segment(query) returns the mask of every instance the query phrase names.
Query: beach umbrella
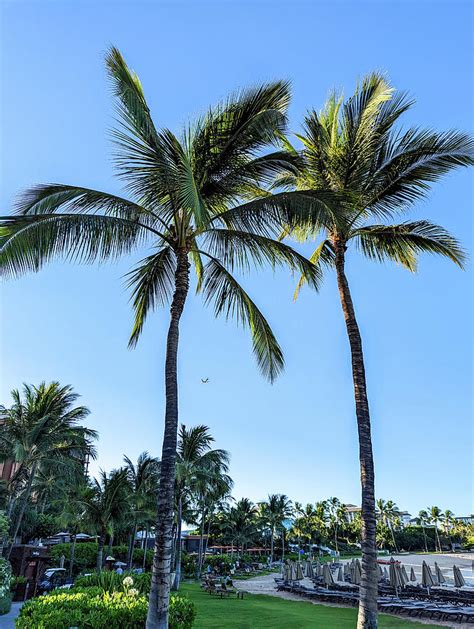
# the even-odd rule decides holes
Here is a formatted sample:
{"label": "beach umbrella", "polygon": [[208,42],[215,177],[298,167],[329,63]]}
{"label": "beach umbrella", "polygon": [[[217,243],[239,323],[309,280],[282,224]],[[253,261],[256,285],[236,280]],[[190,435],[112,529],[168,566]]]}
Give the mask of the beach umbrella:
{"label": "beach umbrella", "polygon": [[302,580],[304,577],[304,575],[301,562],[298,561],[296,564],[295,576],[295,580]]}
{"label": "beach umbrella", "polygon": [[465,580],[462,574],[460,569],[455,565],[453,567],[454,582],[454,586],[457,588],[461,588],[466,585],[465,584]]}
{"label": "beach umbrella", "polygon": [[345,580],[342,567],[339,567],[338,571],[338,575],[337,580],[341,582],[344,582]]}
{"label": "beach umbrella", "polygon": [[350,577],[350,564],[348,563],[344,563],[344,574],[346,577]]}
{"label": "beach umbrella", "polygon": [[416,577],[415,572],[413,567],[412,566],[410,573],[410,581],[415,582],[417,580]]}
{"label": "beach umbrella", "polygon": [[323,580],[324,583],[326,587],[328,587],[332,585],[334,585],[334,580],[330,569],[328,564],[324,564],[322,572]]}
{"label": "beach umbrella", "polygon": [[404,584],[404,586],[409,583],[409,580],[408,575],[405,567],[402,563],[400,569],[401,570],[401,574]]}
{"label": "beach umbrella", "polygon": [[446,580],[444,576],[441,571],[440,567],[438,565],[436,561],[435,563],[435,572],[437,579],[437,580],[440,585],[446,582]]}
{"label": "beach umbrella", "polygon": [[389,575],[386,567],[384,565],[383,573],[384,571],[384,577],[387,581],[389,577]]}
{"label": "beach umbrella", "polygon": [[435,584],[433,577],[433,575],[429,566],[424,560],[422,563],[422,583],[423,587],[427,587],[428,588],[434,586]]}
{"label": "beach umbrella", "polygon": [[313,567],[311,561],[307,561],[305,567],[305,576],[309,578],[314,578],[314,572]]}
{"label": "beach umbrella", "polygon": [[315,565],[315,576],[319,578],[320,577],[322,576],[322,570],[320,561],[318,560]]}
{"label": "beach umbrella", "polygon": [[404,587],[404,584],[399,564],[397,564],[394,560],[390,562],[389,571],[389,578],[390,586],[394,588],[396,591],[400,588]]}
{"label": "beach umbrella", "polygon": [[361,566],[359,561],[357,560],[354,565],[353,573],[352,578],[352,583],[356,585],[360,585],[361,579]]}

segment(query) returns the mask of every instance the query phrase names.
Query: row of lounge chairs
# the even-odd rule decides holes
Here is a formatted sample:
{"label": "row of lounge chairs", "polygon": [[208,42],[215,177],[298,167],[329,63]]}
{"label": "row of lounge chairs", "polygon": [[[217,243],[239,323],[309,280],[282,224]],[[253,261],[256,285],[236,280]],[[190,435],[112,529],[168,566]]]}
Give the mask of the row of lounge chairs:
{"label": "row of lounge chairs", "polygon": [[[468,604],[464,601],[455,601],[455,604],[447,600],[431,598],[426,600],[426,590],[424,594],[425,600],[416,600],[417,596],[413,596],[414,592],[405,592],[403,598],[391,596],[379,596],[378,605],[381,612],[411,617],[433,620],[456,622],[468,624],[474,623],[474,606]],[[277,589],[291,592],[312,600],[354,606],[358,605],[358,589],[351,589],[339,586],[329,589],[322,587],[315,583],[315,589],[296,584],[288,584],[278,579]],[[419,588],[411,587],[412,591],[417,589],[420,596]]]}
{"label": "row of lounge chairs", "polygon": [[243,599],[245,593],[235,588],[231,585],[227,584],[223,581],[215,579],[206,575],[201,583],[201,588],[205,591],[220,598],[229,598],[234,597],[238,599]]}

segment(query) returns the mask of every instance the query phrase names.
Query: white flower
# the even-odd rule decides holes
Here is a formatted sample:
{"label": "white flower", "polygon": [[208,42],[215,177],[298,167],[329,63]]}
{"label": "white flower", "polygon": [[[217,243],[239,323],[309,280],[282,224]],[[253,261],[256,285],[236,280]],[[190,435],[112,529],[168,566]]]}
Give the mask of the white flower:
{"label": "white flower", "polygon": [[130,596],[134,597],[139,595],[139,591],[137,589],[133,588],[132,588],[128,590],[127,594]]}
{"label": "white flower", "polygon": [[132,586],[134,582],[133,583],[133,578],[129,576],[126,576],[123,580],[123,585],[128,588],[128,587]]}

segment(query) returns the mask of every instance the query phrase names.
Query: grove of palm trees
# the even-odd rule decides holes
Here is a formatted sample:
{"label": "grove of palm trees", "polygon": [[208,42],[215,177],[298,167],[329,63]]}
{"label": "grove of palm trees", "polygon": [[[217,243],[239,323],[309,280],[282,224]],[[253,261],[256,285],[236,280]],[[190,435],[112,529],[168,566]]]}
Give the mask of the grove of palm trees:
{"label": "grove of palm trees", "polygon": [[[149,393],[165,412],[153,414],[162,439],[157,441],[141,428],[141,398],[128,425],[96,429],[94,409],[80,405],[75,387],[60,382],[19,383],[0,409],[1,510],[3,557],[15,568],[15,549],[23,545],[49,545],[49,565],[59,566],[80,598],[84,594],[84,609],[70,611],[67,602],[46,597],[24,604],[17,627],[38,622],[50,602],[53,609],[49,627],[86,626],[87,588],[104,604],[103,593],[134,602],[113,621],[102,610],[104,626],[158,628],[222,626],[201,624],[207,612],[192,610],[195,582],[215,593],[214,576],[246,579],[253,571],[274,580],[288,565],[360,558],[360,578],[350,584],[357,587],[357,629],[376,629],[389,621],[379,615],[382,572],[378,559],[385,553],[447,553],[474,548],[473,522],[448,509],[424,505],[423,495],[417,501],[419,512],[407,514],[395,500],[380,496],[375,473],[389,463],[373,455],[385,422],[380,400],[372,407],[372,392],[381,387],[397,389],[397,382],[383,382],[383,358],[364,320],[357,257],[381,264],[393,263],[414,274],[427,253],[462,272],[469,263],[463,234],[455,234],[430,219],[430,201],[447,175],[474,164],[474,136],[456,129],[438,130],[419,123],[414,98],[393,85],[386,74],[375,70],[358,79],[352,91],[332,91],[319,107],[313,94],[303,119],[290,122],[291,84],[283,78],[242,87],[174,131],[147,100],[148,80],[143,84],[114,45],[105,54],[106,73],[116,114],[112,129],[113,163],[122,193],[92,188],[78,180],[71,183],[31,183],[0,216],[0,270],[8,286],[33,273],[38,284],[46,271],[66,273],[68,263],[86,264],[101,289],[95,266],[128,264],[123,284],[131,300],[133,321],[128,344],[135,354],[152,343],[156,381],[163,370],[164,389]],[[310,309],[315,329],[304,333],[303,349],[324,364],[318,341],[319,296],[309,301],[312,292],[333,291],[339,302],[338,341],[348,356],[339,369],[346,374],[346,394],[353,396],[353,417],[345,417],[344,431],[352,433],[359,466],[351,465],[351,475],[360,477],[360,496],[353,496],[354,505],[332,495],[331,477],[314,476],[314,493],[303,503],[290,495],[265,490],[266,478],[255,479],[261,496],[256,501],[234,490],[239,480],[232,470],[233,448],[207,425],[207,418],[194,416],[185,373],[190,333],[202,354],[214,340],[199,330],[197,303],[210,306],[215,317],[231,320],[248,330],[258,372],[270,385],[298,370],[298,364],[284,359],[295,351],[278,340],[285,327],[250,283],[257,270],[290,274],[297,300],[293,317],[298,320],[298,308]],[[323,384],[307,372],[293,397],[311,399],[311,420],[314,426],[331,420],[317,413]],[[124,431],[120,465],[103,464],[113,455],[101,449],[101,436]],[[285,446],[273,447],[271,434],[262,445],[297,484],[298,470],[285,462]],[[127,456],[127,432],[141,435],[139,457]],[[259,412],[233,428],[252,439]],[[133,393],[114,388],[113,378],[107,378],[108,394],[116,400]],[[380,378],[365,373],[371,360],[379,364]],[[213,379],[202,376],[200,390],[212,392]],[[273,291],[276,301],[292,300],[292,295]],[[298,426],[298,417],[288,422],[287,437]],[[228,410],[221,404],[222,425]],[[60,530],[68,541],[57,541]]]}

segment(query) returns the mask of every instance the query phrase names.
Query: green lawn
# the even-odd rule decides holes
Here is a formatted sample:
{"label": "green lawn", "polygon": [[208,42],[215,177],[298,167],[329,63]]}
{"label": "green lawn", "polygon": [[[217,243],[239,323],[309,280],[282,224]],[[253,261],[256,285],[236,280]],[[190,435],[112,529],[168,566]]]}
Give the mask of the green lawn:
{"label": "green lawn", "polygon": [[[287,629],[354,629],[356,625],[356,610],[347,608],[337,608],[314,605],[308,602],[300,602],[288,601],[270,596],[245,594],[244,600],[230,599],[220,599],[205,592],[196,584],[183,584],[179,591],[187,594],[197,607],[197,616],[193,629],[273,629],[280,627]],[[424,625],[407,621],[395,617],[380,615],[380,629],[438,629],[432,625]]]}

